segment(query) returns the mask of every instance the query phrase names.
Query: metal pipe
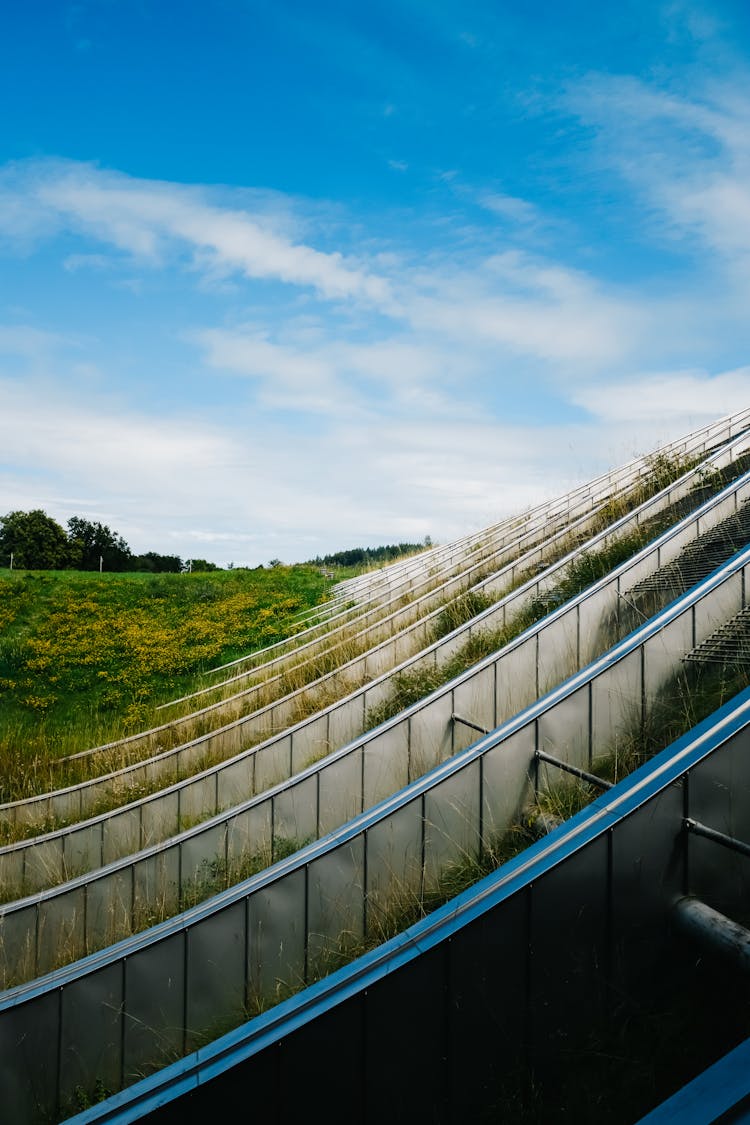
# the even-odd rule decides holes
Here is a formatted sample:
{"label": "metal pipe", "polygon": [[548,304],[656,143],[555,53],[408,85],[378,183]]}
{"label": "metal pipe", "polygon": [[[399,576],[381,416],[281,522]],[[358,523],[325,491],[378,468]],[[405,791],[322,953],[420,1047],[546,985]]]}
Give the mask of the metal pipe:
{"label": "metal pipe", "polygon": [[690,818],[684,818],[684,826],[688,831],[720,844],[745,856],[750,857],[750,844],[718,831]]}
{"label": "metal pipe", "polygon": [[490,734],[490,731],[483,727],[452,712],[451,718],[454,722],[458,722],[484,735]]}
{"label": "metal pipe", "polygon": [[750,971],[750,931],[738,923],[715,910],[697,898],[691,896],[687,896],[678,900],[673,909],[673,918],[678,931],[705,951],[714,953],[734,963],[737,967],[746,972]]}
{"label": "metal pipe", "polygon": [[549,755],[542,751],[536,750],[535,755],[536,759],[552,765],[581,779],[593,785],[602,789],[607,790],[613,787],[613,783],[605,780],[599,777],[554,757]]}

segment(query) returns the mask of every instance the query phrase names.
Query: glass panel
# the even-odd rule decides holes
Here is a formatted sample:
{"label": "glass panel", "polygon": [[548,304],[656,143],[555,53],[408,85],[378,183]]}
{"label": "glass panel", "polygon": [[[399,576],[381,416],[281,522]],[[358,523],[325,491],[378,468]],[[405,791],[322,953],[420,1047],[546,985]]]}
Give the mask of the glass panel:
{"label": "glass panel", "polygon": [[317,777],[313,775],[300,782],[291,783],[274,797],[273,810],[274,839],[293,841],[296,847],[301,847],[304,843],[317,838],[318,807],[317,794]]}
{"label": "glass panel", "polygon": [[179,791],[180,797],[180,821],[179,830],[183,831],[216,812],[216,776],[212,774],[206,777],[198,778],[182,785]]}
{"label": "glass panel", "polygon": [[66,878],[69,879],[101,866],[102,854],[102,830],[101,823],[97,823],[80,828],[62,837]]}
{"label": "glass panel", "polygon": [[[581,768],[588,769],[590,761],[589,754],[589,692],[588,685],[584,685],[543,712],[538,718],[539,742],[539,749],[550,755]],[[540,772],[540,776],[547,774],[553,785],[564,778],[562,771],[546,766]]]}
{"label": "glass panel", "polygon": [[692,649],[692,626],[691,611],[687,610],[644,643],[644,673],[647,692],[650,698],[666,683],[680,666],[681,657]]}
{"label": "glass panel", "polygon": [[287,736],[260,747],[254,752],[255,768],[255,792],[259,793],[288,778],[290,769],[291,737]]}
{"label": "glass panel", "polygon": [[79,887],[74,892],[43,899],[39,902],[39,914],[37,947],[38,951],[37,970],[39,974],[46,973],[59,965],[71,962],[82,956],[84,951],[85,891],[83,887]]}
{"label": "glass panel", "polygon": [[[654,566],[663,566],[677,558],[689,543],[693,541],[700,532],[697,530],[695,522],[692,522],[678,533],[672,534],[666,542],[659,547],[658,562],[655,562]],[[708,523],[713,524],[718,517],[710,517]]]}
{"label": "glass panel", "polygon": [[102,823],[103,841],[102,847],[103,853],[103,866],[122,856],[132,854],[141,849],[141,804],[133,808],[109,815]]}
{"label": "glass panel", "polygon": [[142,847],[146,847],[178,832],[178,823],[179,809],[177,792],[170,792],[143,803],[141,807],[142,823]]}
{"label": "glass panel", "polygon": [[250,999],[259,998],[266,1002],[275,1003],[300,986],[304,980],[305,954],[305,870],[297,870],[254,892],[248,899],[248,956]]}
{"label": "glass panel", "polygon": [[222,767],[218,774],[218,809],[227,809],[233,807],[250,798],[253,792],[252,785],[253,770],[251,756],[245,756],[238,761],[226,766]]}
{"label": "glass panel", "polygon": [[533,794],[535,735],[534,724],[527,724],[522,729],[508,737],[484,753],[482,760],[483,776],[483,832],[485,845],[497,844],[498,840],[519,817],[523,807]]}
{"label": "glass panel", "polygon": [[433,787],[425,795],[425,884],[431,889],[441,878],[451,877],[448,868],[467,867],[478,856],[480,840],[480,769],[478,760],[465,766],[462,770]]}
{"label": "glass panel", "polygon": [[223,888],[223,880],[226,870],[226,823],[220,823],[183,839],[180,844],[181,858],[181,892],[183,905],[190,905],[203,899]]}
{"label": "glass panel", "polygon": [[292,774],[300,772],[310,764],[328,753],[332,748],[329,742],[328,727],[328,713],[308,721],[299,729],[292,734]]}
{"label": "glass panel", "polygon": [[605,587],[588,597],[577,606],[579,636],[579,667],[583,667],[611,647],[618,638],[617,622],[618,614],[617,583],[611,580]]}
{"label": "glass panel", "polygon": [[359,837],[312,862],[308,869],[308,980],[314,980],[338,967],[342,957],[348,958],[362,951],[364,927],[364,840]]}
{"label": "glass panel", "polygon": [[55,792],[50,801],[54,818],[64,821],[76,822],[84,818],[87,809],[98,801],[97,786],[93,785],[82,790],[74,789],[62,790]]}
{"label": "glass panel", "polygon": [[[495,669],[492,665],[476,672],[471,678],[456,686],[453,695],[455,713],[487,730],[492,730],[495,725]],[[454,753],[482,737],[480,733],[459,723],[454,723]]]}
{"label": "glass panel", "polygon": [[356,698],[343,702],[329,712],[329,742],[332,749],[344,746],[359,735],[364,729],[363,697],[359,694]]}
{"label": "glass panel", "polygon": [[632,735],[640,730],[642,705],[641,690],[641,651],[636,650],[601,672],[591,681],[592,701],[592,751],[594,759],[611,754],[617,754],[623,746],[627,745]]}
{"label": "glass panel", "polygon": [[21,897],[24,892],[23,883],[24,848],[0,851],[0,892],[4,901],[8,901]]}
{"label": "glass panel", "polygon": [[132,884],[134,871],[132,867],[128,867],[123,870],[109,872],[101,878],[91,881],[86,887],[86,938],[89,949],[101,949],[129,934],[132,924],[132,905],[133,899]]}
{"label": "glass panel", "polygon": [[155,854],[139,861],[133,865],[134,888],[133,927],[136,932],[145,929],[162,919],[176,914],[179,909],[179,849],[171,846]]}
{"label": "glass panel", "polygon": [[550,621],[538,635],[539,641],[539,694],[541,695],[574,674],[578,667],[577,625],[573,614],[566,614],[554,621]]}
{"label": "glass panel", "polygon": [[403,721],[397,725],[370,739],[363,745],[364,761],[364,807],[369,808],[392,795],[408,784],[408,721]]}
{"label": "glass panel", "polygon": [[65,876],[63,861],[63,845],[61,836],[46,841],[42,840],[25,849],[25,862],[24,883],[26,894],[61,882]]}
{"label": "glass panel", "polygon": [[409,770],[410,780],[416,779],[450,756],[452,749],[452,722],[451,715],[453,710],[451,692],[422,707],[409,717]]}
{"label": "glass panel", "polygon": [[389,928],[390,920],[413,908],[421,893],[423,824],[420,799],[416,799],[368,829],[366,835],[367,919],[368,933],[382,935],[384,927]]}
{"label": "glass panel", "polygon": [[319,834],[323,835],[342,825],[360,812],[362,807],[362,758],[363,750],[360,748],[347,753],[333,762],[327,763],[319,773],[320,793],[320,813]]}
{"label": "glass panel", "polygon": [[0,915],[0,988],[5,989],[34,978],[38,974],[36,964],[36,928],[37,912],[36,905],[29,905]]}
{"label": "glass panel", "polygon": [[271,821],[272,805],[271,800],[263,800],[233,817],[227,822],[227,852],[230,864],[230,872],[233,866],[248,869],[256,868],[260,870],[271,862],[272,825]]}
{"label": "glass panel", "polygon": [[514,646],[512,650],[503,655],[497,665],[497,720],[499,724],[508,719],[528,706],[537,698],[536,684],[537,677],[536,637],[535,635]]}
{"label": "glass panel", "polygon": [[[695,644],[699,643],[711,634],[723,624],[738,613],[742,607],[742,573],[738,572],[728,578],[718,587],[706,595],[695,607]],[[727,554],[733,553],[732,548],[728,546]]]}

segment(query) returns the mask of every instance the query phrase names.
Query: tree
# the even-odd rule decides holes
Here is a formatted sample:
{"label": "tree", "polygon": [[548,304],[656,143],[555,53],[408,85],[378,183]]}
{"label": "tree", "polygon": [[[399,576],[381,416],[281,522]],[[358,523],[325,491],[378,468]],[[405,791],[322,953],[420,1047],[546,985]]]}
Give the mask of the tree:
{"label": "tree", "polygon": [[135,571],[143,571],[153,573],[180,573],[183,569],[183,562],[179,556],[163,555],[153,551],[149,551],[144,554],[131,557],[129,569]]}
{"label": "tree", "polygon": [[120,571],[129,569],[131,554],[130,548],[120,535],[99,522],[92,522],[80,517],[72,517],[68,522],[71,565],[80,570],[98,570],[102,559],[103,568],[109,571]]}
{"label": "tree", "polygon": [[11,552],[14,566],[29,569],[64,569],[69,563],[69,544],[64,528],[39,508],[28,512],[13,511],[0,519],[0,557],[4,565],[9,565]]}
{"label": "tree", "polygon": [[198,559],[195,558],[185,561],[184,568],[192,572],[211,572],[219,569],[218,565],[204,559]]}

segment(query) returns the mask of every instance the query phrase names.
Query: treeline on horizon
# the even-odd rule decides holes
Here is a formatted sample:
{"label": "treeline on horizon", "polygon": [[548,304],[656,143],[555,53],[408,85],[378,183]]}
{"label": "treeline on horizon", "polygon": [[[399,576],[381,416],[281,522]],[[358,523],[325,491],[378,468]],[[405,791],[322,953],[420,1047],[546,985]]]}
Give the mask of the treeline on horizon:
{"label": "treeline on horizon", "polygon": [[[72,516],[65,528],[40,508],[30,511],[13,511],[0,518],[0,566],[31,570],[62,570],[169,573],[218,571],[223,568],[202,558],[185,560],[175,555],[166,555],[151,551],[141,554],[134,554],[122,536],[102,523]],[[367,566],[391,561],[405,555],[413,554],[433,545],[428,535],[422,543],[399,543],[370,548],[360,547],[341,551],[307,560],[307,565],[341,567]],[[267,566],[272,567],[283,565],[280,559],[272,559]],[[227,569],[235,569],[231,562]]]}
{"label": "treeline on horizon", "polygon": [[364,565],[380,562],[388,562],[405,555],[413,554],[433,546],[431,539],[428,535],[422,543],[403,543],[386,545],[373,548],[355,548],[317,557],[310,561],[316,565],[323,566],[340,566],[344,567]]}
{"label": "treeline on horizon", "polygon": [[64,570],[133,572],[178,573],[187,569],[194,571],[214,571],[220,568],[213,563],[202,559],[183,560],[178,556],[149,551],[144,554],[134,554],[122,536],[105,525],[79,517],[72,517],[65,528],[41,509],[26,512],[14,511],[0,518],[0,565],[21,569],[36,570]]}

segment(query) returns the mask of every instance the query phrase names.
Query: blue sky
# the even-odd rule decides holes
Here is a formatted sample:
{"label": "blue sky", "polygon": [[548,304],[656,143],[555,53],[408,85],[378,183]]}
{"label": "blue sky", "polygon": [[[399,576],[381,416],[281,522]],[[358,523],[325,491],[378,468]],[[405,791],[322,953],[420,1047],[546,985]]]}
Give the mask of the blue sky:
{"label": "blue sky", "polygon": [[386,0],[369,5],[291,0],[86,0],[76,3],[5,4],[0,37],[0,512],[41,507],[63,523],[74,514],[109,524],[134,548],[255,566],[277,556],[290,563],[348,546],[457,537],[550,496],[725,413],[750,406],[750,11],[745,3],[551,2]]}

